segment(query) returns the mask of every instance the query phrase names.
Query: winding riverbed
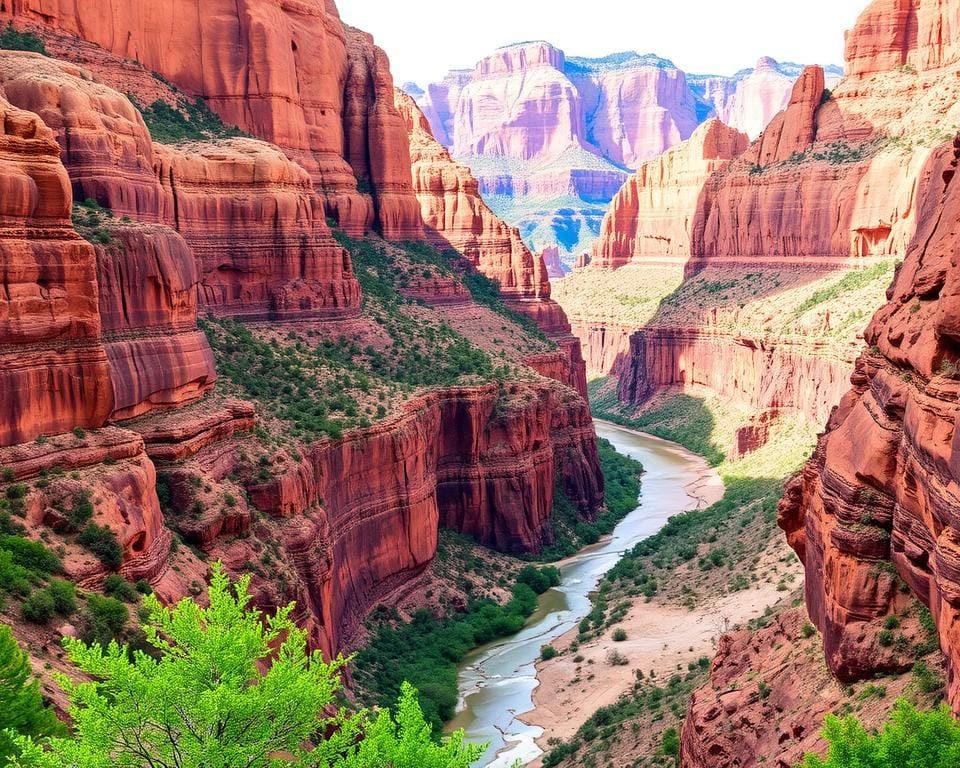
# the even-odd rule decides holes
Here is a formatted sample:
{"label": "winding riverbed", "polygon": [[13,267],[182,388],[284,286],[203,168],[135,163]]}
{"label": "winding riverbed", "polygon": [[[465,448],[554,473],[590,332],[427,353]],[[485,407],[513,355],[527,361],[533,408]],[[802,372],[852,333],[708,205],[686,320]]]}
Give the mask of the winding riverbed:
{"label": "winding riverbed", "polygon": [[597,434],[609,440],[619,451],[641,461],[645,471],[639,505],[617,527],[612,535],[560,564],[562,578],[560,586],[541,596],[538,609],[519,634],[478,649],[464,660],[459,673],[460,706],[457,716],[449,725],[450,729],[465,728],[468,740],[491,744],[477,767],[506,768],[519,759],[525,763],[543,754],[535,742],[543,729],[523,723],[518,716],[533,709],[532,694],[537,685],[535,665],[542,647],[572,629],[592,609],[589,596],[603,576],[631,546],[657,532],[672,515],[703,505],[706,498],[716,497],[722,481],[703,459],[673,443],[602,421],[595,421]]}

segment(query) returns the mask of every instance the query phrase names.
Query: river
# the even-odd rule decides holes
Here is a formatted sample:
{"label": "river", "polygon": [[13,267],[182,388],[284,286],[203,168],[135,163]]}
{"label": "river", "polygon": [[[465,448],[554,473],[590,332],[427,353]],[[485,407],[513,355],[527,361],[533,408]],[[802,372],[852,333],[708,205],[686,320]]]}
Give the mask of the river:
{"label": "river", "polygon": [[575,626],[591,610],[590,593],[595,590],[600,578],[636,543],[657,532],[672,515],[704,504],[700,492],[711,484],[714,497],[720,479],[704,460],[676,444],[602,421],[595,421],[597,435],[608,439],[617,450],[642,462],[644,469],[639,506],[619,524],[611,536],[559,564],[562,584],[541,596],[537,610],[518,634],[479,648],[465,658],[459,672],[460,701],[457,714],[448,729],[464,728],[470,742],[489,742],[489,748],[475,767],[506,768],[518,760],[525,764],[543,753],[534,741],[543,734],[541,728],[524,724],[518,716],[533,709],[532,694],[537,685],[535,665],[542,646],[557,639]]}

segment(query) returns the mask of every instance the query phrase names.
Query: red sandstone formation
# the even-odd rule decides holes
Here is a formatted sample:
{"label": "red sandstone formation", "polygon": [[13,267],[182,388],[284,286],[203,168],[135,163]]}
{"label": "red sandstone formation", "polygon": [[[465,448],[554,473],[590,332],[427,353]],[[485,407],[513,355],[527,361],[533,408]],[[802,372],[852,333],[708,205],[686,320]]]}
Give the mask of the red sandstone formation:
{"label": "red sandstone formation", "polygon": [[815,423],[823,423],[846,388],[849,374],[849,361],[805,344],[772,338],[760,340],[711,329],[651,328],[637,331],[630,336],[629,361],[621,370],[619,397],[624,402],[643,403],[663,387],[704,387],[757,410],[786,410],[798,414]]}
{"label": "red sandstone formation", "polygon": [[955,374],[960,348],[957,319],[960,308],[960,285],[957,281],[955,222],[960,211],[960,188],[954,180],[960,149],[959,140],[936,154],[920,205],[923,224],[889,293],[889,303],[876,313],[866,333],[867,351],[860,357],[852,380],[854,387],[842,400],[804,473],[790,485],[779,510],[781,525],[806,566],[806,599],[811,618],[823,632],[828,664],[843,679],[861,679],[883,669],[864,636],[864,625],[889,611],[898,593],[895,579],[886,576],[889,563],[933,613],[948,662],[950,702],[960,711],[960,633],[960,516],[960,463],[955,435],[960,387]]}
{"label": "red sandstone formation", "polygon": [[93,248],[72,230],[70,184],[52,133],[36,115],[16,108],[4,99],[0,90],[0,281],[6,289],[0,294],[0,338],[5,343],[0,353],[0,413],[0,447],[27,441],[41,434],[63,432],[76,426],[99,426],[111,411],[113,402],[106,353],[100,339],[101,326],[98,312],[96,262]]}
{"label": "red sandstone formation", "polygon": [[[439,523],[507,551],[526,552],[550,542],[549,523],[555,477],[588,519],[596,513],[603,495],[590,414],[582,398],[557,384],[518,385],[500,391],[498,385],[443,390],[410,400],[400,415],[369,428],[354,430],[339,440],[317,443],[298,461],[289,460],[275,478],[246,486],[254,505],[270,516],[270,533],[251,530],[249,515],[239,508],[226,519],[216,514],[186,524],[187,538],[239,570],[250,557],[252,543],[232,539],[237,532],[276,539],[281,548],[281,562],[292,569],[291,593],[283,595],[275,579],[255,580],[259,603],[273,606],[295,597],[315,641],[330,653],[344,648],[369,609],[421,572],[434,556]],[[216,484],[236,470],[236,452],[224,453],[222,440],[247,417],[242,403],[228,403],[222,408],[163,413],[131,425],[145,436],[150,456],[191,462],[183,468],[163,463],[161,471],[172,477],[175,488],[198,468]]]}
{"label": "red sandstone formation", "polygon": [[683,257],[689,255],[692,230],[698,209],[702,188],[712,174],[724,167],[747,148],[747,136],[714,119],[702,124],[687,141],[641,166],[615,196],[601,227],[600,237],[595,244],[591,264],[600,267],[617,268],[632,260],[652,260],[665,257]]}
{"label": "red sandstone formation", "polygon": [[541,253],[549,279],[562,278],[571,270],[561,261],[559,248],[552,246],[543,249]]}
{"label": "red sandstone formation", "polygon": [[112,419],[127,419],[159,407],[170,407],[194,400],[212,388],[216,379],[213,356],[203,333],[197,329],[197,289],[200,279],[199,265],[182,238],[174,231],[159,225],[121,225],[110,228],[113,244],[96,246],[100,314],[114,397]]}
{"label": "red sandstone formation", "polygon": [[[562,311],[550,300],[545,266],[480,201],[474,180],[445,157],[414,197],[406,126],[396,110],[386,58],[365,34],[342,26],[330,1],[244,0],[240,7],[215,0],[196,6],[174,0],[119,8],[102,0],[84,3],[0,2],[0,16],[85,39],[84,56],[96,60],[98,71],[140,78],[124,55],[158,72],[192,96],[205,96],[224,119],[277,144],[246,138],[167,146],[153,143],[141,116],[127,99],[74,65],[24,53],[0,53],[0,86],[31,115],[0,100],[0,267],[8,290],[0,321],[4,415],[0,426],[0,464],[22,480],[61,466],[80,474],[31,491],[26,501],[30,531],[65,537],[67,573],[84,587],[96,587],[105,568],[64,533],[62,505],[76,490],[92,491],[96,522],[114,529],[124,548],[123,575],[151,580],[165,601],[181,597],[205,576],[191,556],[188,570],[172,567],[170,525],[240,572],[265,540],[280,550],[279,568],[293,579],[257,581],[258,604],[267,609],[293,597],[316,643],[332,653],[345,645],[368,610],[419,573],[434,556],[439,522],[510,552],[531,551],[549,542],[553,491],[558,482],[589,520],[602,504],[602,482],[585,390],[583,363]],[[438,198],[437,232],[502,283],[508,302],[535,318],[564,349],[530,359],[530,367],[577,389],[549,382],[443,390],[409,401],[400,417],[363,429],[292,452],[271,481],[248,472],[243,490],[232,476],[246,454],[242,434],[255,426],[252,404],[206,397],[216,378],[209,347],[196,326],[197,309],[248,319],[336,319],[359,312],[360,292],[347,254],[332,238],[324,216],[333,213],[346,230],[359,234],[375,220],[388,238],[421,238],[430,195]],[[196,520],[164,519],[159,506],[154,460],[167,477],[173,497],[200,476],[213,493],[235,489],[237,504],[205,508]],[[78,197],[92,197],[117,215],[95,214],[110,240],[93,248],[70,229],[71,183]],[[423,288],[446,299],[466,301],[461,288],[444,284]],[[270,517],[252,516],[242,490]],[[124,420],[124,429],[103,426],[108,418]],[[39,433],[51,434],[45,443],[28,442]],[[77,425],[96,431],[67,433]]]}
{"label": "red sandstone formation", "polygon": [[358,312],[361,292],[348,255],[333,239],[323,217],[323,204],[312,191],[308,174],[273,147],[257,140],[236,139],[173,147],[154,145],[155,171],[166,196],[166,210],[174,212],[172,224],[181,233],[202,266],[201,303],[212,313],[251,319],[266,318],[340,317]]}
{"label": "red sandstone formation", "polygon": [[[150,71],[158,72],[190,96],[204,98],[225,121],[272,142],[310,171],[329,211],[349,233],[360,234],[375,222],[386,237],[408,238],[419,231],[401,125],[392,105],[392,84],[385,55],[364,34],[344,28],[332,0],[308,0],[294,4],[271,0],[243,0],[240,6],[229,0],[210,0],[201,7],[184,0],[164,0],[158,3],[129,3],[120,8],[105,0],[77,3],[59,0],[51,5],[34,0],[20,0],[0,7],[0,17],[40,24],[93,43],[118,56],[139,61]],[[369,183],[370,193],[358,190],[358,178]]]}
{"label": "red sandstone formation", "polygon": [[455,163],[447,150],[434,139],[427,121],[411,97],[397,89],[397,108],[404,117],[408,133],[414,188],[420,203],[421,213],[428,239],[439,247],[451,247],[468,259],[484,274],[498,282],[505,298],[510,304],[531,317],[543,330],[569,353],[570,364],[568,373],[562,380],[586,397],[586,378],[579,343],[572,335],[565,313],[550,297],[549,276],[542,257],[534,255],[524,244],[517,230],[509,227],[489,209],[479,194],[477,182],[468,168]]}

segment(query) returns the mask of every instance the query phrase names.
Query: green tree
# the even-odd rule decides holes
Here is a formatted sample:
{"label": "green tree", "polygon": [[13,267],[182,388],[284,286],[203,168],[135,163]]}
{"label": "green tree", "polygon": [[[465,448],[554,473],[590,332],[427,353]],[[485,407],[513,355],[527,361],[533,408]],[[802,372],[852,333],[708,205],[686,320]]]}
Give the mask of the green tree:
{"label": "green tree", "polygon": [[432,729],[425,719],[417,699],[417,691],[408,683],[403,683],[395,718],[386,710],[380,710],[378,717],[366,728],[366,737],[342,764],[343,768],[466,768],[481,756],[486,747],[463,744],[463,732],[459,731],[442,744],[435,744],[432,740]]}
{"label": "green tree", "polygon": [[854,717],[839,718],[833,715],[827,715],[823,735],[831,745],[825,760],[811,754],[807,754],[800,768],[954,768],[960,764],[960,725],[945,704],[928,712],[920,712],[906,700],[900,699],[896,703],[890,719],[879,732],[871,733]]}
{"label": "green tree", "polygon": [[389,727],[390,715],[383,712],[372,724],[366,712],[350,713],[336,707],[340,671],[346,662],[341,656],[327,664],[318,652],[308,652],[306,633],[290,619],[293,602],[269,617],[249,608],[249,575],[232,586],[221,564],[214,565],[207,609],[187,597],[172,608],[164,608],[153,594],[144,599],[150,617],[143,630],[155,654],[129,649],[113,641],[106,647],[65,638],[68,657],[93,682],[60,681],[70,700],[76,738],[52,738],[44,747],[31,740],[21,740],[23,755],[17,765],[33,768],[248,768],[300,765],[315,768],[359,768],[358,755],[364,748],[374,754],[396,754],[394,768],[418,765],[461,768],[477,757],[477,748],[464,746],[462,732],[440,746],[420,727],[423,717],[409,689],[405,689],[395,728]]}
{"label": "green tree", "polygon": [[61,733],[64,729],[51,709],[45,707],[37,682],[33,677],[27,653],[21,650],[9,627],[0,624],[0,727],[7,730],[0,730],[0,765],[7,765],[7,760],[15,753],[14,740],[16,734],[34,737],[39,737]]}

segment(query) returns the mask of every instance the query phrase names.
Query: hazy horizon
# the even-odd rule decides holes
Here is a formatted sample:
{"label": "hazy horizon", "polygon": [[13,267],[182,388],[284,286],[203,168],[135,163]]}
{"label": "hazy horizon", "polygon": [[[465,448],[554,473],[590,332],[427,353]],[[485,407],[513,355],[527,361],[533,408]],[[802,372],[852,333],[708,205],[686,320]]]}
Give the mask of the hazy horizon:
{"label": "hazy horizon", "polygon": [[[486,13],[464,19],[453,16],[458,6],[446,0],[417,0],[387,4],[380,0],[338,0],[339,13],[345,22],[369,32],[388,55],[396,84],[412,81],[421,85],[441,79],[449,69],[472,69],[478,60],[495,49],[528,40],[546,40],[572,56],[596,58],[623,51],[659,55],[688,73],[728,75],[753,66],[762,55],[802,64],[843,65],[843,36],[867,4],[867,0],[811,0],[804,4],[783,5],[763,0],[735,0],[721,4],[695,0],[677,0],[665,5],[634,4],[625,8],[622,0],[594,0],[590,3],[592,23],[584,23],[583,5],[565,0],[487,0],[483,7]],[[695,23],[681,23],[693,17]]]}

